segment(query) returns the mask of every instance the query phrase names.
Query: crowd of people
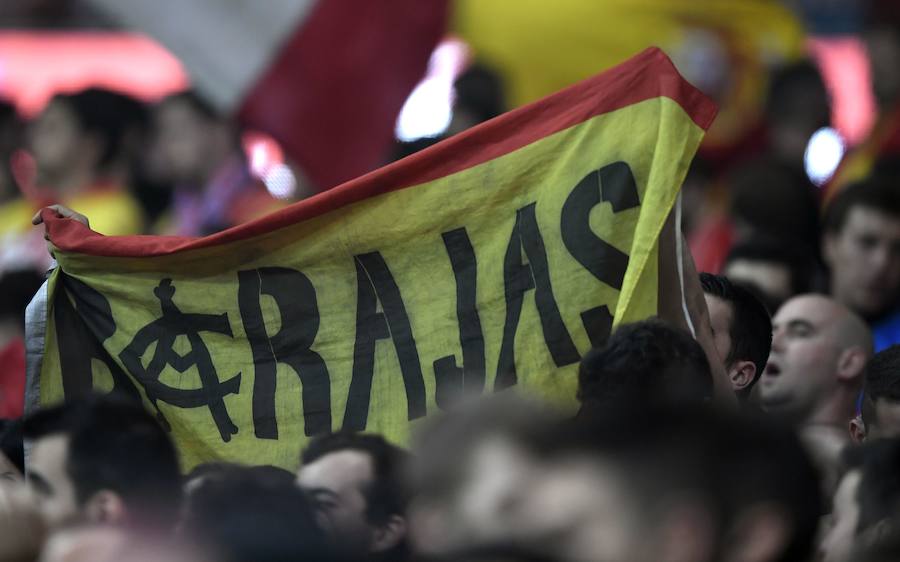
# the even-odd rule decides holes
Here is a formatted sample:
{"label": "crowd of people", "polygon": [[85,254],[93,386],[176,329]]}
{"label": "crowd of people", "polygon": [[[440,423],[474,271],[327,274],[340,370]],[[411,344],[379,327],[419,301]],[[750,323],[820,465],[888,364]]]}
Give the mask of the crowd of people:
{"label": "crowd of people", "polygon": [[[294,560],[650,562],[884,562],[900,560],[900,64],[900,29],[875,20],[866,34],[879,116],[870,138],[848,153],[830,184],[814,185],[803,168],[809,137],[830,123],[830,97],[817,67],[808,61],[791,64],[772,73],[763,120],[729,151],[701,149],[684,183],[684,233],[697,265],[713,350],[663,316],[617,327],[607,341],[585,353],[579,366],[576,416],[511,390],[468,402],[427,421],[407,449],[374,434],[341,432],[313,437],[291,471],[279,467],[215,462],[184,469],[169,435],[141,405],[119,395],[93,396],[24,414],[24,310],[50,263],[41,230],[30,223],[36,210],[59,203],[88,217],[93,230],[110,235],[146,233],[203,236],[260,216],[289,203],[272,195],[252,171],[238,126],[189,91],[148,106],[121,94],[97,88],[56,95],[36,118],[24,123],[10,104],[0,105],[0,503],[0,562],[146,561],[269,562]],[[457,81],[457,109],[448,136],[503,112],[502,84],[492,71],[476,66]],[[391,158],[399,158],[441,139],[398,145]],[[731,384],[727,401],[717,389],[720,374]]]}

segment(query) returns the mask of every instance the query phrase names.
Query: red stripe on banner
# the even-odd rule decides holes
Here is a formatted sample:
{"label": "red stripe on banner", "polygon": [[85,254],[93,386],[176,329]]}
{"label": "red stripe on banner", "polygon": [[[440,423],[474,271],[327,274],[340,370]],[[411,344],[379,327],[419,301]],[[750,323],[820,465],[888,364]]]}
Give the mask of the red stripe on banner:
{"label": "red stripe on banner", "polygon": [[507,113],[404,159],[262,218],[203,238],[144,236],[108,237],[95,233],[76,221],[60,219],[51,211],[42,212],[53,243],[62,250],[98,256],[119,257],[159,256],[233,242],[257,236],[313,218],[364,199],[422,184],[459,172],[512,152],[548,136],[597,116],[649,99],[666,96],[679,104],[697,125],[705,130],[711,125],[717,110],[712,101],[681,77],[668,57],[659,49],[651,48],[616,67],[546,98]]}
{"label": "red stripe on banner", "polygon": [[249,127],[265,131],[277,139],[318,189],[325,190],[380,167],[392,145],[395,122],[405,100],[425,72],[431,53],[445,32],[448,8],[448,0],[396,0],[373,2],[354,0],[320,0],[298,30],[286,42],[271,65],[246,97],[238,114],[240,121]]}

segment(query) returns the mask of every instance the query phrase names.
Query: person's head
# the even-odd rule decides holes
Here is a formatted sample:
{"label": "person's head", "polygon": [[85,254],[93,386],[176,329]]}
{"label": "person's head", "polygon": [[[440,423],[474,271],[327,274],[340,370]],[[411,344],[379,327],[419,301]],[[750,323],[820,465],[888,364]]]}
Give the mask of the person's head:
{"label": "person's head", "polygon": [[[753,560],[758,561],[801,560],[811,551],[821,504],[815,471],[794,434],[770,420],[751,420],[717,413],[695,404],[612,413],[572,422],[556,422],[509,437],[505,445],[516,445],[515,467],[524,471],[495,516],[507,522],[509,535],[501,539],[558,559],[576,561],[599,560]],[[501,453],[496,440],[493,448],[483,447],[482,459]],[[502,467],[483,463],[470,469],[483,471]],[[493,472],[493,478],[502,478],[504,473]]]}
{"label": "person's head", "polygon": [[515,543],[521,532],[509,518],[509,510],[518,503],[521,494],[529,485],[534,469],[534,458],[523,444],[527,436],[545,431],[560,422],[560,416],[542,404],[526,399],[516,394],[504,392],[487,396],[473,402],[463,403],[453,410],[432,418],[414,435],[411,477],[412,501],[409,511],[410,537],[417,553],[440,557],[455,556],[462,551]]}
{"label": "person's head", "polygon": [[57,526],[69,521],[85,520],[141,526],[164,527],[173,524],[180,495],[180,477],[177,456],[172,442],[153,417],[138,404],[125,398],[110,396],[92,396],[40,410],[25,418],[23,432],[31,447],[28,465],[28,481],[49,525]]}
{"label": "person's head", "polygon": [[770,311],[775,311],[790,297],[811,291],[814,266],[813,259],[808,251],[787,240],[779,240],[763,235],[756,235],[734,245],[725,259],[723,274],[734,282],[740,283],[757,290]]}
{"label": "person's head", "polygon": [[815,254],[819,243],[819,208],[817,194],[803,171],[794,169],[769,157],[760,157],[742,164],[729,173],[727,182],[730,198],[729,211],[734,223],[735,242],[739,244],[761,236],[769,236],[798,247],[808,254]]}
{"label": "person's head", "polygon": [[578,398],[582,403],[584,411],[613,407],[643,406],[650,403],[665,402],[701,402],[711,399],[713,391],[712,375],[707,358],[699,344],[687,333],[656,319],[647,320],[619,326],[602,347],[590,350],[582,359],[579,370]]}
{"label": "person's head", "polygon": [[862,435],[858,441],[900,437],[900,345],[894,345],[874,355],[866,365],[865,372],[864,394],[861,407]]}
{"label": "person's head", "polygon": [[474,64],[464,71],[455,81],[454,86],[455,100],[452,120],[448,128],[447,136],[458,133],[495,117],[499,115],[505,111],[505,99],[503,82],[500,76],[492,69],[480,64]]}
{"label": "person's head", "polygon": [[826,562],[844,562],[854,547],[867,546],[898,529],[895,522],[900,513],[900,439],[884,439],[845,450],[844,455],[845,472],[835,493],[830,521],[821,543],[820,549]]}
{"label": "person's head", "polygon": [[789,300],[778,310],[773,319],[773,336],[770,357],[760,381],[760,400],[764,410],[786,416],[798,422],[805,421],[828,410],[837,418],[817,421],[846,425],[852,415],[856,398],[861,387],[865,363],[872,354],[872,341],[869,329],[859,317],[839,302],[823,295],[808,294],[795,297]]}
{"label": "person's head", "polygon": [[76,93],[56,94],[40,115],[28,128],[29,144],[37,164],[38,182],[46,187],[60,187],[67,183],[65,178],[73,169],[84,170],[92,174],[94,180],[105,179],[115,171],[116,166],[122,165],[123,150],[132,144],[137,130],[144,126],[146,115],[141,103],[124,94],[98,88],[91,88]]}
{"label": "person's head", "polygon": [[822,252],[830,271],[831,295],[865,318],[875,318],[889,311],[900,295],[900,187],[888,178],[872,177],[864,181],[847,187],[837,194],[827,207],[825,217],[825,229]]}
{"label": "person's head", "polygon": [[316,514],[311,501],[303,491],[296,486],[292,478],[286,479],[279,473],[275,478],[269,470],[258,471],[250,467],[234,466],[225,472],[218,471],[202,482],[189,495],[184,517],[179,526],[179,535],[216,551],[228,560],[237,561],[279,562],[285,560],[331,560],[333,556],[324,532],[316,520]]}
{"label": "person's head", "polygon": [[810,61],[801,61],[784,66],[773,73],[766,103],[767,124],[769,128],[772,151],[779,160],[795,167],[802,167],[805,150],[810,139],[814,132],[830,124],[830,99],[822,77],[814,63]]}
{"label": "person's head", "polygon": [[349,552],[383,555],[392,552],[401,553],[406,547],[407,526],[406,515],[408,492],[403,483],[403,475],[409,460],[409,453],[377,435],[340,432],[314,438],[302,453],[297,482],[312,500],[322,525],[340,545],[345,546]]}
{"label": "person's head", "polygon": [[767,362],[771,346],[772,328],[770,316],[764,305],[748,290],[732,282],[725,276],[701,273],[700,277],[709,313],[716,348],[723,360],[725,368],[737,396],[744,400],[748,398],[753,386],[761,376]]}
{"label": "person's head", "polygon": [[171,182],[203,186],[211,179],[211,175],[223,164],[224,160],[233,155],[241,155],[238,133],[232,124],[214,108],[197,94],[189,91],[170,96],[161,101],[154,110],[154,143],[152,148],[158,160],[158,165],[166,177],[161,178]]}

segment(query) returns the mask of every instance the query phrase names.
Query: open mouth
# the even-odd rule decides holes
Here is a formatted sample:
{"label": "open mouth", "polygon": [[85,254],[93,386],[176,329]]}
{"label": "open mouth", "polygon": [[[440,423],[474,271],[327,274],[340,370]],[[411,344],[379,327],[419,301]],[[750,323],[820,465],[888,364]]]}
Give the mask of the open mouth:
{"label": "open mouth", "polygon": [[772,363],[768,363],[765,368],[764,373],[767,376],[777,376],[782,371],[778,365]]}

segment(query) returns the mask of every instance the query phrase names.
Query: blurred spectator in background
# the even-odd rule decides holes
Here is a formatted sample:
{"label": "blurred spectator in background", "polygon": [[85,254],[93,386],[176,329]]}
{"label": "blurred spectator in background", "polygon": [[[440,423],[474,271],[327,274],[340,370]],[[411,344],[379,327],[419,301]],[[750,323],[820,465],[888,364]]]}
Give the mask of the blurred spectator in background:
{"label": "blurred spectator in background", "polygon": [[713,399],[713,380],[708,360],[702,348],[691,335],[656,319],[647,320],[619,326],[602,347],[590,350],[580,362],[578,398],[581,403],[580,417],[621,408],[639,408],[648,404],[687,403],[699,404]]}
{"label": "blurred spectator in background", "polygon": [[90,522],[156,530],[172,529],[177,515],[181,481],[175,449],[167,434],[141,405],[120,397],[93,396],[38,411],[24,420],[24,435],[30,446],[28,482],[48,526],[57,528],[67,523]]}
{"label": "blurred spectator in background", "polygon": [[896,309],[900,295],[900,187],[891,178],[873,177],[863,182],[846,187],[832,200],[826,209],[823,254],[830,271],[830,289],[832,296],[866,319],[872,325],[877,351],[900,340],[900,317]]}
{"label": "blurred spectator in background", "polygon": [[446,130],[438,136],[423,138],[407,142],[396,141],[391,160],[398,160],[422,150],[447,138],[498,116],[507,110],[504,89],[502,79],[496,71],[485,65],[476,62],[467,68],[454,82],[454,94],[451,120]]}
{"label": "blurred spectator in background", "polygon": [[893,345],[874,355],[866,365],[865,374],[864,395],[861,406],[861,424],[851,424],[851,432],[856,442],[869,441],[881,438],[891,438],[900,437],[900,345]]}
{"label": "blurred spectator in background", "polygon": [[413,479],[419,490],[411,515],[416,543],[447,555],[469,546],[508,545],[547,559],[580,562],[599,560],[655,561],[806,560],[812,548],[821,505],[814,470],[793,433],[770,421],[750,421],[714,413],[698,406],[631,408],[572,422],[555,421],[553,416],[536,407],[509,398],[482,403],[444,417],[420,437]]}
{"label": "blurred spectator in background", "polygon": [[710,318],[715,344],[739,402],[747,402],[754,386],[762,374],[768,359],[771,346],[772,328],[770,316],[762,302],[748,290],[731,282],[727,277],[701,272],[700,277]]}
{"label": "blurred spectator in background", "polygon": [[[123,94],[97,88],[92,88],[77,93],[56,95],[28,129],[28,143],[35,162],[35,195],[43,201],[27,200],[27,215],[49,203],[62,203],[91,217],[93,229],[103,234],[118,235],[140,233],[143,223],[140,208],[126,187],[130,181],[127,157],[128,151],[140,141],[140,129],[144,115],[141,103]],[[21,229],[30,222],[26,220],[23,226],[15,223]]]}
{"label": "blurred spectator in background", "polygon": [[788,300],[774,316],[771,353],[759,385],[761,405],[765,411],[796,424],[823,474],[824,488],[830,494],[837,480],[840,452],[850,441],[848,426],[856,411],[856,402],[863,383],[863,373],[866,362],[872,354],[871,334],[865,323],[855,314],[837,301],[821,295],[802,295]]}
{"label": "blurred spectator in background", "polygon": [[768,154],[778,163],[785,167],[799,180],[807,180],[804,168],[804,155],[810,139],[815,132],[821,128],[829,126],[831,110],[829,96],[822,77],[816,65],[810,61],[801,61],[779,68],[771,75],[769,91],[766,102],[766,120],[768,127]]}
{"label": "blurred spectator in background", "polygon": [[851,556],[852,550],[874,547],[897,530],[896,519],[900,514],[900,441],[893,439],[885,439],[847,450],[843,460],[846,470],[834,495],[831,517],[820,547],[821,559],[825,562],[848,562],[857,558]]}
{"label": "blurred spectator in background", "polygon": [[794,296],[812,291],[815,266],[814,258],[801,246],[795,242],[755,233],[745,241],[735,245],[727,255],[723,269],[723,274],[730,279],[749,287],[760,295],[769,311],[777,311],[784,302]]}
{"label": "blurred spectator in background", "polygon": [[0,205],[14,198],[20,193],[15,183],[12,167],[12,159],[16,150],[21,148],[23,129],[23,125],[14,106],[0,98]]}
{"label": "blurred spectator in background", "polygon": [[315,438],[302,453],[302,463],[297,476],[297,483],[308,494],[317,512],[321,526],[329,532],[335,544],[349,556],[397,562],[402,562],[410,556],[408,541],[406,512],[409,496],[403,481],[409,460],[409,454],[380,436],[340,432]]}
{"label": "blurred spectator in background", "polygon": [[240,133],[236,125],[218,114],[216,110],[193,92],[186,92],[168,97],[159,103],[154,112],[154,143],[146,172],[150,179],[159,183],[173,185],[171,216],[162,218],[154,229],[161,233],[188,236],[206,235],[253,219],[280,208],[283,204],[271,196],[264,185],[252,175],[241,144]]}

